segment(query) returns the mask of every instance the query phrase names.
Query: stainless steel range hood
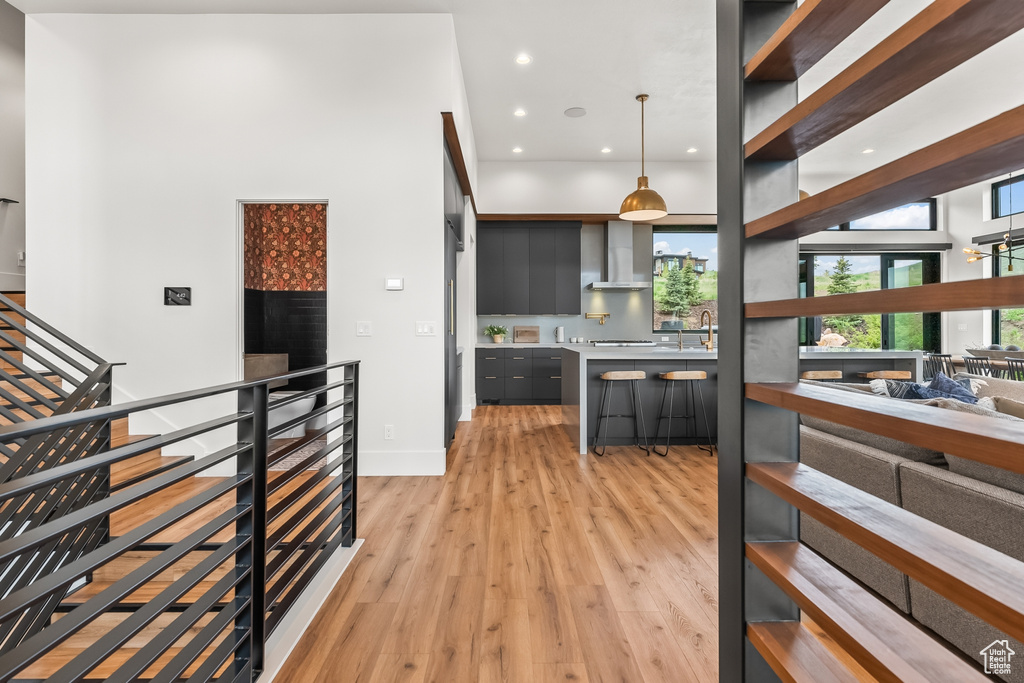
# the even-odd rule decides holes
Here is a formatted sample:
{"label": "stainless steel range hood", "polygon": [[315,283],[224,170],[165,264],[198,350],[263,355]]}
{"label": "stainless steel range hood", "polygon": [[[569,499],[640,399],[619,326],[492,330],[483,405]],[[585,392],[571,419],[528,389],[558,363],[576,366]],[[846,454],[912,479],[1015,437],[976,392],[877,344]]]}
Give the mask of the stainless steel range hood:
{"label": "stainless steel range hood", "polygon": [[621,221],[609,221],[606,230],[606,281],[593,282],[587,287],[593,290],[606,291],[632,291],[652,288],[651,281],[635,281],[633,273],[633,226],[631,222]]}

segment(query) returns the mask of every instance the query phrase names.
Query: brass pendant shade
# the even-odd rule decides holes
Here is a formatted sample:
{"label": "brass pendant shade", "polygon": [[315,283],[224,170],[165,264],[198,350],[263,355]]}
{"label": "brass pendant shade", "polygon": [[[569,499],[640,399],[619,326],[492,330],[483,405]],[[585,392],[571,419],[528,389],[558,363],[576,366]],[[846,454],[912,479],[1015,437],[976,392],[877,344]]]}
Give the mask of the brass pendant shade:
{"label": "brass pendant shade", "polygon": [[644,103],[650,96],[642,94],[635,97],[641,104],[641,147],[642,157],[641,176],[638,177],[637,190],[629,194],[621,204],[619,217],[623,220],[634,221],[649,221],[659,219],[667,215],[667,207],[663,198],[655,191],[649,188],[649,182],[645,172]]}

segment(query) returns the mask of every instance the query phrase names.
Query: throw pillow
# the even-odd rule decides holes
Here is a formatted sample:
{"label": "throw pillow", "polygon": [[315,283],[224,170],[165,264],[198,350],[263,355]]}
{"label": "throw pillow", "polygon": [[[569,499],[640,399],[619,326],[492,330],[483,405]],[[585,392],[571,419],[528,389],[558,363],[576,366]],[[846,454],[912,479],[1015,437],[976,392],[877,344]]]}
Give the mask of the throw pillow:
{"label": "throw pillow", "polygon": [[993,398],[996,410],[1000,413],[1024,419],[1024,403],[1005,397],[997,396]]}
{"label": "throw pillow", "polygon": [[942,398],[955,400],[970,404],[978,403],[978,398],[966,392],[958,394],[953,394],[928,388],[913,382],[902,382],[890,380],[884,380],[887,394],[892,398],[905,400],[926,399],[935,399]]}
{"label": "throw pillow", "polygon": [[962,396],[966,402],[973,403],[972,399],[978,399],[971,390],[969,380],[966,387],[962,383],[952,379],[947,376],[942,372],[938,372],[928,386],[929,389],[942,392],[956,396]]}

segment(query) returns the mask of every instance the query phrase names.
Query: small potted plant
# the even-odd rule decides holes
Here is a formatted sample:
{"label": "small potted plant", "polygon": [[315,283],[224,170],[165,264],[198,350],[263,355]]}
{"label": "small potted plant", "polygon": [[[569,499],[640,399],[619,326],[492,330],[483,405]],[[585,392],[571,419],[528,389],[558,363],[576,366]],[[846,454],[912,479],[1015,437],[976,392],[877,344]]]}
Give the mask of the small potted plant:
{"label": "small potted plant", "polygon": [[493,338],[494,343],[499,344],[503,343],[505,337],[508,333],[506,326],[494,325],[489,325],[484,329],[484,334]]}

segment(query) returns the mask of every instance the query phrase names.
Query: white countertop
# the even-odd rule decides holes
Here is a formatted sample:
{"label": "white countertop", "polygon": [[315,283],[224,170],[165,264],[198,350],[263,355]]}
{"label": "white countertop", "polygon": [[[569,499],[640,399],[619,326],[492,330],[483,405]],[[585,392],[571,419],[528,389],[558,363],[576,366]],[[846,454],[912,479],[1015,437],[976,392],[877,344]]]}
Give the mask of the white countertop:
{"label": "white countertop", "polygon": [[[686,347],[681,351],[674,345],[627,347],[596,347],[591,344],[505,344],[479,343],[476,348],[509,348],[513,349],[542,348],[547,349],[562,348],[579,353],[583,359],[597,359],[622,360],[656,358],[691,360],[718,360],[718,349],[709,352],[702,347]],[[875,349],[860,349],[844,347],[816,347],[800,347],[800,360],[810,360],[837,357],[850,359],[891,358],[920,359],[924,354],[919,351],[902,351]]]}

